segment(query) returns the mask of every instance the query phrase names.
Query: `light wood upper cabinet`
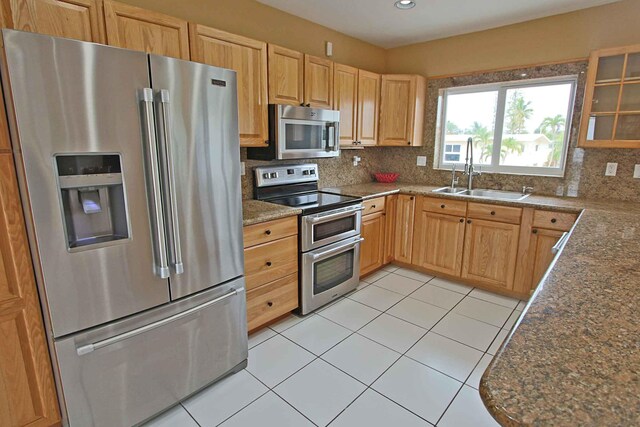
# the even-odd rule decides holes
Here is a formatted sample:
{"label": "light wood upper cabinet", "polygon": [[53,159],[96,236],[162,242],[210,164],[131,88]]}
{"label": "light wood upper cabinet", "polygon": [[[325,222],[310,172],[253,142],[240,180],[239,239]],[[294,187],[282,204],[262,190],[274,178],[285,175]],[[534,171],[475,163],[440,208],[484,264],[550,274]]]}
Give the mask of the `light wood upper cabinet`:
{"label": "light wood upper cabinet", "polygon": [[0,155],[0,415],[0,426],[46,426],[59,425],[60,417],[44,329],[28,245],[12,155],[7,153]]}
{"label": "light wood upper cabinet", "polygon": [[461,272],[464,244],[465,228],[465,218],[461,216],[438,214],[421,209],[421,203],[419,199],[416,207],[415,230],[413,247],[412,264],[423,268],[453,276],[460,276]]}
{"label": "light wood upper cabinet", "polygon": [[104,7],[107,41],[109,45],[188,60],[190,58],[189,51],[189,44],[188,25],[186,21],[171,16],[108,0],[104,0]]}
{"label": "light wood upper cabinet", "polygon": [[415,196],[405,195],[399,195],[397,200],[396,211],[396,216],[394,238],[394,259],[407,264],[411,262],[414,226]]}
{"label": "light wood upper cabinet", "polygon": [[593,51],[590,56],[582,118],[578,145],[587,148],[640,148],[640,45],[605,49]]}
{"label": "light wood upper cabinet", "polygon": [[360,260],[360,275],[364,275],[377,269],[383,265],[384,261],[385,233],[386,220],[384,212],[378,212],[372,214],[366,215],[362,217],[361,237],[365,240],[361,243]]}
{"label": "light wood upper cabinet", "polygon": [[101,0],[6,0],[1,3],[2,15],[2,26],[8,28],[91,42],[104,43],[104,20]]}
{"label": "light wood upper cabinet", "polygon": [[380,100],[381,80],[381,75],[363,70],[359,70],[358,77],[358,102],[357,138],[359,145],[368,146],[378,145],[378,129]]}
{"label": "light wood upper cabinet", "polygon": [[423,130],[426,88],[426,81],[422,76],[414,75],[383,75],[381,89],[380,124],[379,144],[393,146],[418,146],[423,144]]}
{"label": "light wood upper cabinet", "polygon": [[302,105],[304,101],[304,56],[302,53],[275,45],[269,43],[268,48],[268,75],[269,103],[276,104]]}
{"label": "light wood upper cabinet", "polygon": [[304,102],[306,106],[318,108],[333,109],[333,92],[334,70],[334,65],[332,61],[326,59],[305,54],[304,57]]}
{"label": "light wood upper cabinet", "polygon": [[268,145],[268,107],[267,84],[267,47],[266,43],[196,24],[189,24],[191,56],[191,60],[219,67],[235,70],[237,74],[237,84],[239,119],[240,145],[244,147],[260,147]]}
{"label": "light wood upper cabinet", "polygon": [[484,220],[470,219],[467,222],[463,259],[462,278],[480,283],[511,290],[513,286],[518,248],[518,240],[520,229],[519,225]]}
{"label": "light wood upper cabinet", "polygon": [[353,67],[340,64],[335,64],[334,69],[334,109],[340,111],[340,146],[354,146],[357,139],[358,101],[358,69]]}

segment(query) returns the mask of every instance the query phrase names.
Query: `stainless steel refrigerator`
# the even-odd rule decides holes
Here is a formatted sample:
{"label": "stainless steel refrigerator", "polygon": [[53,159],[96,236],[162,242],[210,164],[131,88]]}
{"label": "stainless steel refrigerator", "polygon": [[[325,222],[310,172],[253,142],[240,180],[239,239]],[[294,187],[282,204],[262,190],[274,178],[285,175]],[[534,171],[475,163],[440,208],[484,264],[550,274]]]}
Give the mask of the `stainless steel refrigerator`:
{"label": "stainless steel refrigerator", "polygon": [[246,367],[247,349],[236,79],[235,72],[186,61],[94,44],[3,29],[4,52],[2,78],[38,284],[65,420],[72,426],[125,426],[140,423],[226,374]]}

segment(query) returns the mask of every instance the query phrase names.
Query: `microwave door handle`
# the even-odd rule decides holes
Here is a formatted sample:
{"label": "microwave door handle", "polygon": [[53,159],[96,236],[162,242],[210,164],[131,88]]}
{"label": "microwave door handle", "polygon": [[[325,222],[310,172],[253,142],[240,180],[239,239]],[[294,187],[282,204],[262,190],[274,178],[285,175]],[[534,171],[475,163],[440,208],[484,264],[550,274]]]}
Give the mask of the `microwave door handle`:
{"label": "microwave door handle", "polygon": [[321,260],[340,253],[345,252],[354,248],[366,239],[360,237],[359,239],[347,245],[317,253],[312,254],[312,258],[314,262]]}
{"label": "microwave door handle", "polygon": [[148,189],[149,207],[151,215],[151,226],[152,240],[154,244],[154,273],[161,278],[168,278],[170,273],[167,258],[167,252],[160,181],[159,174],[158,155],[156,141],[155,123],[153,108],[153,91],[149,88],[144,88],[139,93],[139,100],[142,108],[143,136],[145,148],[145,169],[147,176],[146,180]]}
{"label": "microwave door handle", "polygon": [[172,152],[170,104],[170,96],[169,91],[164,89],[157,92],[156,100],[158,107],[158,122],[159,136],[162,164],[163,188],[163,196],[167,212],[167,230],[170,259],[170,263],[175,274],[182,274],[184,271],[181,248],[177,203],[177,187],[175,181],[175,165]]}
{"label": "microwave door handle", "polygon": [[335,142],[336,124],[332,122],[326,124],[326,150],[329,151],[334,151],[335,147]]}

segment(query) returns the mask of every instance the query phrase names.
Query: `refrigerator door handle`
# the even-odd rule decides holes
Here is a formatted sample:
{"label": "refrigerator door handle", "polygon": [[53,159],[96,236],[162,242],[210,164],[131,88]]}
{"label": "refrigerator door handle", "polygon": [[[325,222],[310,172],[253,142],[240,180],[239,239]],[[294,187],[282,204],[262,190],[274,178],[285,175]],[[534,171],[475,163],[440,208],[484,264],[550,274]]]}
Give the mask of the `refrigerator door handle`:
{"label": "refrigerator door handle", "polygon": [[153,91],[149,88],[145,88],[139,91],[139,98],[142,109],[143,131],[145,150],[145,158],[147,177],[147,183],[149,198],[149,206],[151,213],[151,223],[152,239],[155,244],[154,251],[154,273],[161,278],[168,278],[170,274],[167,258],[166,236],[164,230],[164,223],[160,181],[159,176],[158,154],[157,150],[154,114],[153,109]]}
{"label": "refrigerator door handle", "polygon": [[181,248],[176,192],[174,161],[172,151],[170,105],[170,95],[168,90],[163,89],[157,92],[156,96],[157,106],[158,139],[160,147],[160,156],[162,169],[163,183],[162,187],[166,210],[168,243],[169,249],[170,264],[175,274],[182,274],[184,271]]}

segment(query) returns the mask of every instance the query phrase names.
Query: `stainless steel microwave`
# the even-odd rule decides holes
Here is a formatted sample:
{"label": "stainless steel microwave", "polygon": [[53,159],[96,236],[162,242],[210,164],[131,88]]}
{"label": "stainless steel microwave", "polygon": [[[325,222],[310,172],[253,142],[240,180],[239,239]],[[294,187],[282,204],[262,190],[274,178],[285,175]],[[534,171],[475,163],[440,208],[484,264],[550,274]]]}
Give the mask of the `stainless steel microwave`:
{"label": "stainless steel microwave", "polygon": [[269,104],[269,147],[247,148],[247,158],[258,160],[291,159],[299,159],[337,157],[340,153],[339,142],[339,111],[286,105]]}

